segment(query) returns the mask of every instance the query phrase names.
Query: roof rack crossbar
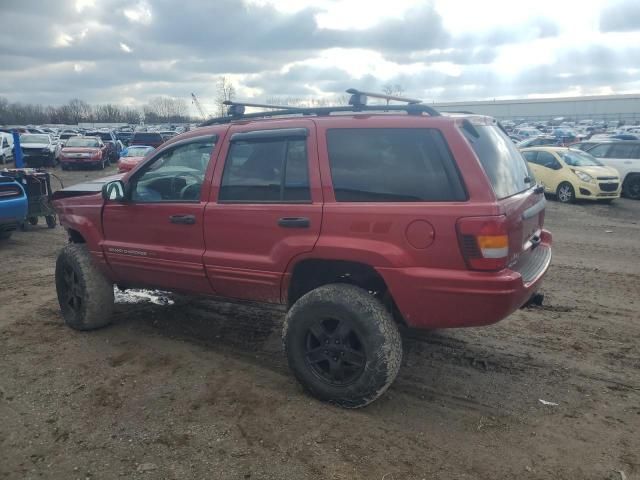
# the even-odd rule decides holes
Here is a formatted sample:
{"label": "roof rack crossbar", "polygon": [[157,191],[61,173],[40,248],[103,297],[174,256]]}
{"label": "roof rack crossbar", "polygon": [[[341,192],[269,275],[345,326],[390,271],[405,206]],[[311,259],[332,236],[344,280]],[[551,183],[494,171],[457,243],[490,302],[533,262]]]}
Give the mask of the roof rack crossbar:
{"label": "roof rack crossbar", "polygon": [[214,118],[207,120],[198,126],[206,126],[230,123],[234,121],[265,118],[295,116],[298,115],[308,116],[312,115],[319,116],[327,116],[333,113],[350,112],[356,113],[369,112],[406,112],[411,115],[419,115],[426,114],[430,116],[441,116],[437,110],[429,106],[420,104],[411,104],[407,105],[365,105],[357,107],[351,106],[317,107],[281,109],[282,110],[251,113],[247,114]]}
{"label": "roof rack crossbar", "polygon": [[403,102],[409,104],[418,104],[422,103],[422,100],[399,96],[395,95],[391,95],[380,93],[361,91],[355,88],[351,88],[345,91],[352,95],[363,95],[367,97],[382,99],[389,101],[394,101]]}

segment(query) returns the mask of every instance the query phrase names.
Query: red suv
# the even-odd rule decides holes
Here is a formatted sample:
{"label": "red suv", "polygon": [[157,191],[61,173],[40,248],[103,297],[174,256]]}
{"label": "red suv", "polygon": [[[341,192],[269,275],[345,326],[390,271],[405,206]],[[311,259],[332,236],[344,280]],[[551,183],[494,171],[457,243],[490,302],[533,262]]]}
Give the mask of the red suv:
{"label": "red suv", "polygon": [[57,192],[54,203],[61,222],[69,232],[70,243],[59,253],[56,269],[56,286],[65,323],[79,330],[97,329],[111,322],[114,284],[121,288],[148,287],[287,305],[283,339],[290,367],[303,386],[318,398],[346,407],[364,406],[379,397],[395,379],[401,362],[402,348],[398,325],[423,329],[489,325],[504,318],[533,298],[551,261],[551,236],[543,227],[545,201],[542,188],[536,185],[522,156],[494,119],[475,115],[444,116],[424,105],[368,106],[357,91],[350,107],[295,109],[242,116],[242,105],[232,104],[234,116],[211,120],[198,129],[173,138],[122,179],[91,183]]}

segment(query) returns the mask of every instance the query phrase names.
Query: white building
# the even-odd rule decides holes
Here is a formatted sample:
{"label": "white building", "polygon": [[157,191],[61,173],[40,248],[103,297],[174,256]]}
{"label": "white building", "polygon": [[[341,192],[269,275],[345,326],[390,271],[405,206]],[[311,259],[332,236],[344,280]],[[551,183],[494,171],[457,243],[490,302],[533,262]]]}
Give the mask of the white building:
{"label": "white building", "polygon": [[557,117],[565,117],[566,120],[577,121],[590,119],[597,120],[618,121],[622,120],[629,124],[640,123],[640,94],[626,94],[622,95],[592,96],[534,99],[526,99],[462,102],[455,102],[433,103],[434,107],[443,112],[452,111],[465,111],[492,116],[502,120],[522,119],[527,120],[550,120]]}

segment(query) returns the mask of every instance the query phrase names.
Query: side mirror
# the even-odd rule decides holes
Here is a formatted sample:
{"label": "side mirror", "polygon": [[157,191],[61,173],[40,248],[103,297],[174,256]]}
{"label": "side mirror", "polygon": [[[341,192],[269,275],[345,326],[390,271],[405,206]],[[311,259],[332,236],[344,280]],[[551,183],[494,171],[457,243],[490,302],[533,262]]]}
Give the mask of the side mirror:
{"label": "side mirror", "polygon": [[124,183],[120,180],[116,180],[107,183],[103,185],[102,190],[102,196],[104,200],[115,201],[123,201],[125,197],[125,187]]}

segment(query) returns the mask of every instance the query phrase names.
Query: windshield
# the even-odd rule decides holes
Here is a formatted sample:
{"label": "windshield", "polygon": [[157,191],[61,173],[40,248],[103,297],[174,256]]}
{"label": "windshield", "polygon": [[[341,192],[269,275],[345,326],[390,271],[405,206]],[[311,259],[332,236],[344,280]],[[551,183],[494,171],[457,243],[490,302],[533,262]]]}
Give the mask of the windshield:
{"label": "windshield", "polygon": [[85,138],[79,137],[75,138],[75,137],[69,139],[66,143],[66,147],[99,147],[99,143],[97,139],[93,138]]}
{"label": "windshield", "polygon": [[28,134],[26,135],[21,135],[20,139],[22,143],[46,143],[48,144],[50,140],[48,135],[40,134]]}
{"label": "windshield", "polygon": [[498,199],[502,199],[519,193],[529,188],[532,184],[533,176],[528,169],[528,165],[517,148],[510,139],[498,126],[474,125],[466,121],[462,130],[474,150],[492,185]]}
{"label": "windshield", "polygon": [[598,166],[602,166],[603,164],[599,162],[596,158],[591,155],[587,153],[581,152],[570,151],[568,152],[560,153],[563,160],[567,165],[577,167]]}
{"label": "windshield", "polygon": [[129,146],[123,156],[126,157],[142,157],[144,156],[151,151],[155,149],[151,147],[141,147],[131,146],[130,148]]}

